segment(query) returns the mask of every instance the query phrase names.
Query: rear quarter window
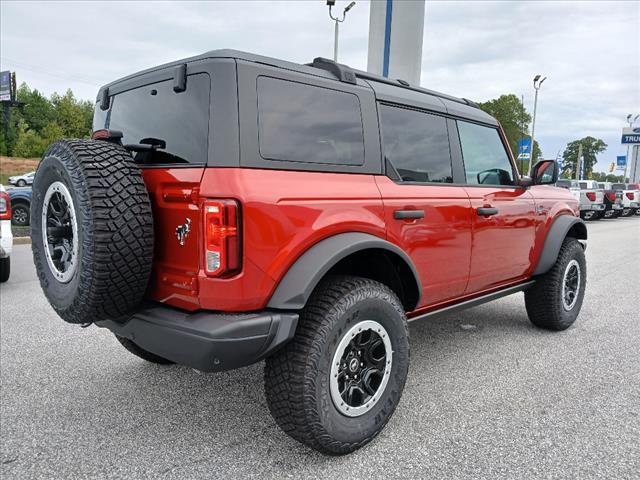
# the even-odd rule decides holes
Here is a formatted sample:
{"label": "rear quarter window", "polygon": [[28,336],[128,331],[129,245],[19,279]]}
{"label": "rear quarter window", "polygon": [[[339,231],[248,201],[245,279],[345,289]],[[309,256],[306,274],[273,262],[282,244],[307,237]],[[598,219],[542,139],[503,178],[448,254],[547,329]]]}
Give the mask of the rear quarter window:
{"label": "rear quarter window", "polygon": [[207,164],[209,120],[210,78],[206,72],[187,76],[187,90],[177,93],[173,91],[173,79],[157,83],[119,93],[112,98],[111,107],[106,117],[105,128],[123,132],[122,144],[147,144],[154,143],[159,146],[154,151],[140,152],[132,152],[136,161],[143,164]]}
{"label": "rear quarter window", "polygon": [[360,166],[364,164],[364,137],[360,104],[357,95],[336,90],[290,81],[261,76],[257,80],[259,143],[260,156],[266,159],[275,160],[319,164]]}

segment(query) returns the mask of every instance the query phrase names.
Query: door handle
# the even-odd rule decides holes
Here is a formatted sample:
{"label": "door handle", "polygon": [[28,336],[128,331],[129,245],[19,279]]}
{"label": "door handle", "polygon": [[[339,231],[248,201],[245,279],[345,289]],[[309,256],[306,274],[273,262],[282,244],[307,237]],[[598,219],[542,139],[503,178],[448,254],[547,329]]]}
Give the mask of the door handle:
{"label": "door handle", "polygon": [[417,219],[424,218],[425,215],[424,210],[394,210],[394,219]]}
{"label": "door handle", "polygon": [[477,215],[482,216],[490,216],[498,214],[498,209],[493,207],[481,207],[477,208]]}

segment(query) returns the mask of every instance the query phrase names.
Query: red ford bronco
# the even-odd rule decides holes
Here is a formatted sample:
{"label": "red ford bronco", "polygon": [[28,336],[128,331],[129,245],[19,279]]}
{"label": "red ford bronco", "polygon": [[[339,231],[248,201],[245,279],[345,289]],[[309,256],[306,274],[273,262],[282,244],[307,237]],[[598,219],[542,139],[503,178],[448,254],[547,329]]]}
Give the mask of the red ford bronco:
{"label": "red ford bronco", "polygon": [[535,165],[531,178],[520,177],[500,124],[469,101],[363,72],[320,58],[305,66],[230,50],[220,50],[137,73],[102,87],[97,95],[93,140],[66,140],[54,143],[45,154],[35,176],[32,213],[33,256],[42,288],[58,315],[67,322],[108,328],[132,354],[154,363],[186,365],[202,371],[219,371],[241,367],[265,359],[265,390],[270,411],[284,432],[313,448],[336,455],[350,452],[369,442],[382,430],[400,401],[409,366],[408,322],[423,320],[523,291],[528,318],[538,327],[563,331],[575,321],[584,298],[586,279],[584,244],[588,231],[579,217],[578,201],[567,191],[556,187],[557,164],[548,160]]}

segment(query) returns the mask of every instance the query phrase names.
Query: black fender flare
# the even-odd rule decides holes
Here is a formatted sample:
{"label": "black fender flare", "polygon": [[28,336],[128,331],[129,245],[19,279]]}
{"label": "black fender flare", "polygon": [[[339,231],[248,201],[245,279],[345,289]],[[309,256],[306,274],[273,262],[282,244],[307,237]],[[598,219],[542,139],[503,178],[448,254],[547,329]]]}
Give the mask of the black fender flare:
{"label": "black fender flare", "polygon": [[544,274],[552,268],[556,261],[562,245],[570,230],[573,230],[577,239],[583,240],[587,240],[587,228],[585,222],[578,217],[570,215],[559,215],[553,222],[547,233],[544,243],[543,249],[541,253],[536,267],[533,273],[534,276]]}
{"label": "black fender flare", "polygon": [[268,304],[268,308],[287,310],[299,310],[303,308],[314,289],[327,272],[341,260],[354,253],[368,249],[382,249],[394,253],[403,259],[413,274],[418,291],[418,302],[422,293],[420,277],[410,257],[399,247],[385,240],[370,234],[358,232],[349,232],[335,235],[322,240],[311,247],[295,261],[280,281]]}

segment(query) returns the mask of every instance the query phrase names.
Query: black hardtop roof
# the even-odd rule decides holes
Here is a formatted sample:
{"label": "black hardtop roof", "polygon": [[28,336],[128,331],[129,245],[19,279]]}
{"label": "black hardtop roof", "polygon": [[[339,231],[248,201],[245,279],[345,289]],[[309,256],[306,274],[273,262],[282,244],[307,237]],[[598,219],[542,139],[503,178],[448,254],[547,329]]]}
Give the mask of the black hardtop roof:
{"label": "black hardtop roof", "polygon": [[[411,85],[402,79],[392,79],[356,69],[324,59],[316,59],[313,64],[301,64],[232,49],[220,49],[209,51],[202,54],[171,62],[137,72],[109,83],[100,88],[97,99],[99,101],[103,90],[119,83],[160,70],[188,63],[214,58],[226,58],[247,61],[312,75],[341,80],[335,73],[336,69],[349,71],[358,78],[362,80],[377,92],[376,83],[394,87],[394,97],[400,101],[404,100],[409,104],[415,103],[416,92],[441,99],[445,105],[454,103],[460,105],[456,109],[456,116],[470,117],[476,120],[497,125],[496,119],[483,111],[472,101],[420,87]],[[325,65],[333,65],[332,69],[322,68],[321,63]]]}

